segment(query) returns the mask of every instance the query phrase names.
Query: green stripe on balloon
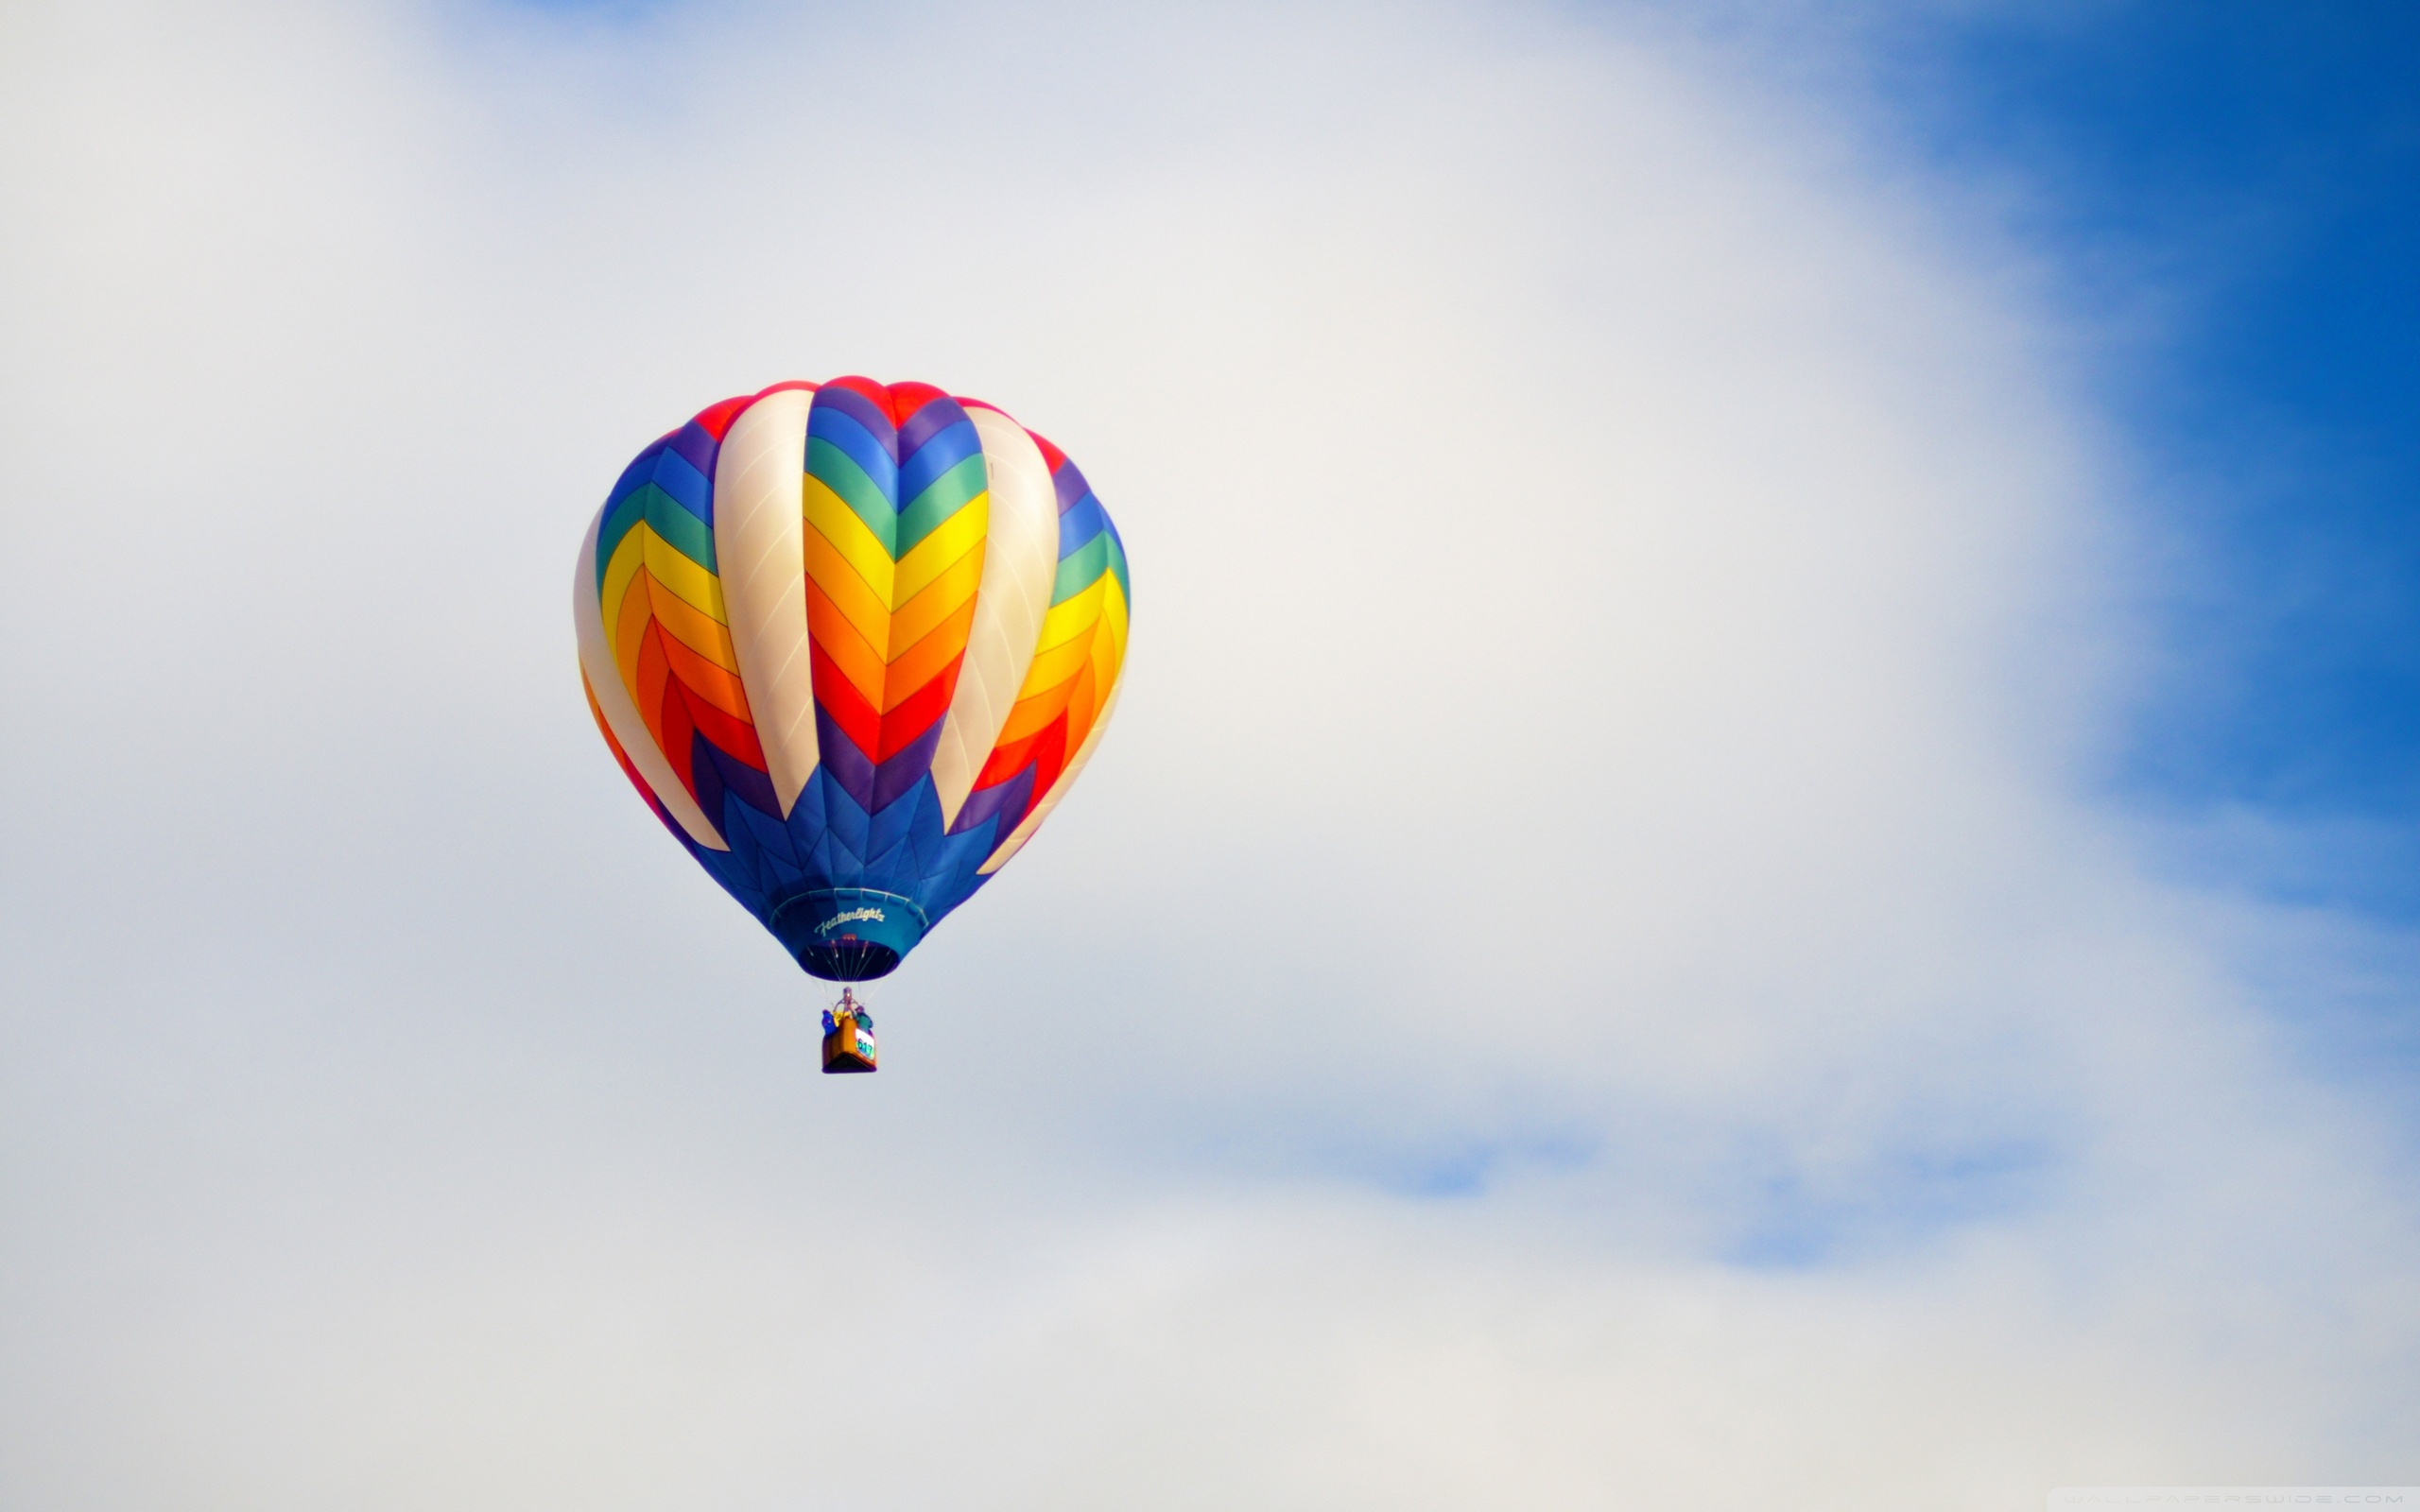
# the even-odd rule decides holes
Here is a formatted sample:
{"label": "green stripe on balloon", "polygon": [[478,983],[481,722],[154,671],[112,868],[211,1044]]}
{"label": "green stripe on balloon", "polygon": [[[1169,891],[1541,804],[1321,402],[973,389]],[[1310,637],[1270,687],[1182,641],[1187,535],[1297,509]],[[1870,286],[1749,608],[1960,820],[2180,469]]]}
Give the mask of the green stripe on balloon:
{"label": "green stripe on balloon", "polygon": [[601,595],[613,555],[628,533],[647,515],[647,502],[641,495],[645,490],[634,490],[620,502],[600,527],[596,560],[597,590]]}
{"label": "green stripe on balloon", "polygon": [[934,480],[917,498],[901,510],[898,519],[898,543],[896,555],[902,557],[989,487],[983,458],[979,453],[967,457]]}
{"label": "green stripe on balloon", "polygon": [[807,472],[818,479],[856,513],[895,561],[897,558],[898,516],[877,484],[844,451],[821,438],[810,438],[807,449]]}
{"label": "green stripe on balloon", "polygon": [[634,492],[634,496],[647,496],[647,522],[657,536],[709,573],[718,573],[712,528],[667,493],[650,484]]}
{"label": "green stripe on balloon", "polygon": [[1109,538],[1103,532],[1059,563],[1051,602],[1054,606],[1074,597],[1088,588],[1107,571],[1110,563]]}

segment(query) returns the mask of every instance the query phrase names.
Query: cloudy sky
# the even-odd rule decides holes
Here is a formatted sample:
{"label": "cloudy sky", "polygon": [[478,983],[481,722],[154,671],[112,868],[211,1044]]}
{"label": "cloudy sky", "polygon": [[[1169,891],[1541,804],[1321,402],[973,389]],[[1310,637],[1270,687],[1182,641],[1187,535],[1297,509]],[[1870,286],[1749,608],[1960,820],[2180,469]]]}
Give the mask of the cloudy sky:
{"label": "cloudy sky", "polygon": [[[0,17],[0,426],[11,461],[0,816],[0,1501],[24,1509],[2021,1508],[2059,1483],[2420,1481],[2418,635],[2411,20],[2386,6],[2284,26],[2258,7],[2035,6],[1227,5],[83,4]],[[813,984],[663,835],[598,742],[579,692],[564,588],[583,524],[631,453],[716,398],[852,371],[982,396],[1068,447],[1117,516],[1134,563],[1135,633],[1117,728],[1040,840],[879,990],[884,1074],[818,1076]]]}

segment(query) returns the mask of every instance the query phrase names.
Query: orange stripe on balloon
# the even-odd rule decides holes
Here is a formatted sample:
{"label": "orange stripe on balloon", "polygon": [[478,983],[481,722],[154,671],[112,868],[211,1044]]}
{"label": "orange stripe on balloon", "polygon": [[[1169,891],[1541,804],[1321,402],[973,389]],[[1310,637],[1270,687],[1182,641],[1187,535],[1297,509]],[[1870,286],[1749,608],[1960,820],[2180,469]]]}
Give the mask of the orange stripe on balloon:
{"label": "orange stripe on balloon", "polygon": [[1072,674],[1055,684],[1019,700],[1004,726],[1000,739],[1003,744],[1028,737],[1063,714],[1077,679],[1077,674]]}
{"label": "orange stripe on balloon", "polygon": [[659,621],[657,628],[672,675],[698,697],[738,724],[752,728],[744,689],[736,675],[718,666],[693,651]]}
{"label": "orange stripe on balloon", "polygon": [[1079,674],[1067,705],[1065,743],[1068,748],[1080,747],[1101,704],[1097,693],[1098,681],[1095,665],[1087,664]]}
{"label": "orange stripe on balloon", "polygon": [[1056,644],[1036,654],[1028,672],[1026,687],[1020,691],[1020,696],[1030,696],[1042,690],[1057,686],[1075,675],[1077,669],[1090,660],[1098,626],[1097,621],[1082,627]]}
{"label": "orange stripe on balloon", "polygon": [[884,663],[876,647],[870,644],[857,627],[810,578],[807,585],[808,620],[811,642],[826,655],[870,706],[880,699],[884,686]]}
{"label": "orange stripe on balloon", "polygon": [[983,541],[979,537],[972,547],[933,580],[904,603],[890,618],[886,653],[893,660],[929,635],[934,628],[973,605],[983,573]]}
{"label": "orange stripe on balloon", "polygon": [[675,770],[686,782],[685,749],[677,756],[667,740],[661,714],[670,679],[667,660],[665,656],[651,622],[641,632],[633,674],[633,699],[661,752],[673,763]]}
{"label": "orange stripe on balloon", "polygon": [[941,670],[958,662],[963,656],[977,606],[970,598],[958,611],[891,662],[884,672],[884,713],[901,705],[913,694],[926,685]]}
{"label": "orange stripe on balloon", "polygon": [[1029,764],[1033,748],[1042,732],[1036,731],[1012,741],[1005,741],[996,746],[975,784],[977,788],[990,787],[1009,780]]}
{"label": "orange stripe on balloon", "polygon": [[738,664],[728,627],[687,602],[648,572],[641,573],[647,588],[649,610],[664,626],[667,634],[678,640],[698,656],[735,674]]}
{"label": "orange stripe on balloon", "polygon": [[804,531],[806,577],[830,598],[835,608],[873,644],[886,640],[890,612],[886,599],[810,521]]}
{"label": "orange stripe on balloon", "polygon": [[954,657],[940,672],[882,717],[880,749],[874,758],[878,763],[913,744],[947,711],[961,662]]}
{"label": "orange stripe on balloon", "polygon": [[1124,649],[1115,621],[1105,615],[1100,633],[1097,634],[1085,673],[1086,682],[1070,696],[1070,746],[1080,747],[1107,704],[1121,667]]}
{"label": "orange stripe on balloon", "polygon": [[643,710],[646,702],[639,697],[638,669],[640,649],[645,632],[652,618],[648,606],[648,595],[635,579],[625,592],[612,630],[614,659],[627,688]]}

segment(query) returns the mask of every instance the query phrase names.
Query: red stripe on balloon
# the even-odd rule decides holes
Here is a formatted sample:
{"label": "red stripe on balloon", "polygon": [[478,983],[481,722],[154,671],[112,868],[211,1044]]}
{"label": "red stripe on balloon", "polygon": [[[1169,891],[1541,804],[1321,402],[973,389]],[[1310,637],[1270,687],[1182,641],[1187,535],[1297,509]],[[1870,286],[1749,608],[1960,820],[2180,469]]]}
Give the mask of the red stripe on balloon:
{"label": "red stripe on balloon", "polygon": [[814,693],[817,705],[871,760],[881,740],[881,715],[819,644],[810,644]]}
{"label": "red stripe on balloon", "polygon": [[759,396],[749,395],[730,398],[710,406],[694,417],[693,421],[718,443],[722,441],[733,421]]}
{"label": "red stripe on balloon", "polygon": [[683,704],[693,725],[712,744],[726,754],[759,771],[767,771],[767,763],[753,726],[737,719],[683,687]]}
{"label": "red stripe on balloon", "polygon": [[873,757],[878,764],[915,743],[948,710],[963,658],[962,653],[923,686],[880,718],[880,751]]}

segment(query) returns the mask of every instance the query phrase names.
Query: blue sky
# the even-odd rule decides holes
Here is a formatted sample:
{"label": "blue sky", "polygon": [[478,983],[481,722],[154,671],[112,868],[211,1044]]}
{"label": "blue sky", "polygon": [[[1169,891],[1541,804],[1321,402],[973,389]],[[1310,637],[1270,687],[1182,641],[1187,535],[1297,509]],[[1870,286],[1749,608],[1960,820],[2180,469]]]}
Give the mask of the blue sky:
{"label": "blue sky", "polygon": [[1901,14],[1870,57],[1880,94],[1933,163],[1952,175],[2014,178],[2024,187],[2012,230],[2054,266],[2062,294],[2108,333],[2089,362],[2089,381],[2140,450],[2154,523],[2179,547],[2172,578],[2153,603],[2171,668],[2135,710],[2113,782],[2121,798],[2187,814],[2244,804],[2283,819],[2365,820],[2393,832],[2385,864],[2299,885],[2408,915],[2420,902],[2411,880],[2420,812],[2420,9],[2395,3],[2292,6],[2221,0],[2192,5],[2129,3]]}

